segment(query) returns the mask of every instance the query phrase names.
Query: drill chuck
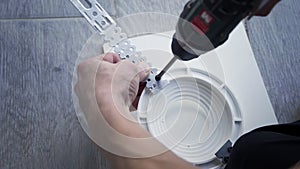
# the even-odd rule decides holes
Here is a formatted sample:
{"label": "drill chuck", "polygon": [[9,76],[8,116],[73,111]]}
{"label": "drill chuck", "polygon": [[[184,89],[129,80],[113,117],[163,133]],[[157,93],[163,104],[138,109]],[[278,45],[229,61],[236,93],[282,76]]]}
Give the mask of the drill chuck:
{"label": "drill chuck", "polygon": [[[173,38],[172,44],[171,47],[172,51],[174,55],[174,57],[175,57],[180,60],[187,61],[198,57],[199,56],[195,53],[194,53],[192,49],[185,49],[183,48],[184,44],[185,43],[181,43],[180,45],[180,41],[175,38],[176,34],[175,34]],[[186,46],[184,47],[188,48],[190,47]],[[188,52],[189,51],[191,52]]]}

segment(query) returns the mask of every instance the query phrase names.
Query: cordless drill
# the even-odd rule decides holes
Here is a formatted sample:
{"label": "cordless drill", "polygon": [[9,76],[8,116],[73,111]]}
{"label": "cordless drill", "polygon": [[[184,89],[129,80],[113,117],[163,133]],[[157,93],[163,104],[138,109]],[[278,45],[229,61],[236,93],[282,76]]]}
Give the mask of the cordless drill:
{"label": "cordless drill", "polygon": [[185,6],[176,27],[176,32],[173,37],[172,46],[171,46],[174,57],[160,73],[155,78],[158,82],[161,78],[177,59],[187,61],[198,57],[203,54],[216,48],[224,43],[228,38],[233,29],[238,25],[241,20],[248,16],[252,16],[255,12],[264,6],[269,0],[190,0]]}

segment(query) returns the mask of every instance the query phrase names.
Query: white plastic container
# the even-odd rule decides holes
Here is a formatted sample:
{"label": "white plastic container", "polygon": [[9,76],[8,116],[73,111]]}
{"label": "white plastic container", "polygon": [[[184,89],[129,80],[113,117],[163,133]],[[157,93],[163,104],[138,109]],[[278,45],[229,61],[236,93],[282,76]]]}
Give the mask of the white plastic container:
{"label": "white plastic container", "polygon": [[[216,50],[203,55],[201,58],[186,62],[177,62],[163,79],[171,82],[156,95],[144,91],[141,97],[138,107],[137,116],[141,125],[146,129],[162,143],[169,148],[176,154],[187,161],[205,168],[217,168],[220,164],[214,154],[228,140],[234,142],[244,133],[261,126],[278,123],[276,119],[254,57],[244,26],[241,23],[233,32],[227,42]],[[160,69],[171,59],[172,55],[170,48],[173,32],[167,32],[162,34],[156,34],[140,36],[129,39],[137,46],[137,50],[142,52],[153,67]]]}

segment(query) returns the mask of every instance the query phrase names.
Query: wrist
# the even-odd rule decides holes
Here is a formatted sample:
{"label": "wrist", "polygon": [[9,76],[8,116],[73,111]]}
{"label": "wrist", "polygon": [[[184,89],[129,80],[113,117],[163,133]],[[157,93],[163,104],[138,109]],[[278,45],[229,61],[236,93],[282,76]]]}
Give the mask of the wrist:
{"label": "wrist", "polygon": [[168,168],[177,169],[196,169],[198,168],[178,157],[173,153],[172,154],[171,150],[160,155],[148,158],[136,158],[138,159],[120,157],[114,156],[115,158],[110,159],[111,163],[112,163],[114,168],[136,169],[141,169],[139,168],[148,169],[153,169],[151,168],[160,169],[164,169]]}

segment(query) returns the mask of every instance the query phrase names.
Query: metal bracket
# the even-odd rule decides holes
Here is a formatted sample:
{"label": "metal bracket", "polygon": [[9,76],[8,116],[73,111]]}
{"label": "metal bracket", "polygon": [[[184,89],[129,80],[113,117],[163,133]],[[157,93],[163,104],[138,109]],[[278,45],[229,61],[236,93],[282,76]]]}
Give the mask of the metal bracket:
{"label": "metal bracket", "polygon": [[150,73],[147,79],[147,82],[146,87],[152,94],[156,94],[162,89],[169,84],[169,81],[167,80],[163,80],[157,81],[156,82],[155,77],[157,74],[158,70],[154,68],[153,68]]}
{"label": "metal bracket", "polygon": [[134,45],[133,46],[129,40],[124,40],[114,46],[114,52],[118,54],[119,54],[120,58],[122,59],[126,59],[130,60],[133,63],[139,63],[147,60],[141,56],[141,53],[136,51],[136,47]]}
{"label": "metal bracket", "polygon": [[223,164],[226,164],[228,162],[229,158],[232,148],[232,143],[229,139],[216,153],[217,154],[215,154],[217,158],[221,159]]}
{"label": "metal bracket", "polygon": [[91,8],[87,9],[80,1],[81,0],[70,0],[74,5],[81,13],[91,25],[97,29],[101,34],[106,34],[107,31],[113,27],[117,26],[116,25],[116,23],[111,17],[96,0],[89,0],[90,4],[91,4]]}
{"label": "metal bracket", "polygon": [[[107,41],[112,48],[113,46],[113,51],[119,55],[121,59],[126,59],[130,61],[135,64],[142,62],[146,62],[145,58],[141,56],[141,53],[136,51],[136,47],[129,41],[127,35],[123,33],[121,28],[117,26],[116,22],[113,19],[96,0],[88,0],[92,6],[90,8],[86,8],[79,0],[70,0],[85,18],[100,34],[104,36],[105,41]],[[163,86],[169,82],[163,81],[156,82],[155,77],[157,73],[157,69],[152,69],[151,73],[148,78],[146,88],[148,90],[154,94],[158,92]]]}

